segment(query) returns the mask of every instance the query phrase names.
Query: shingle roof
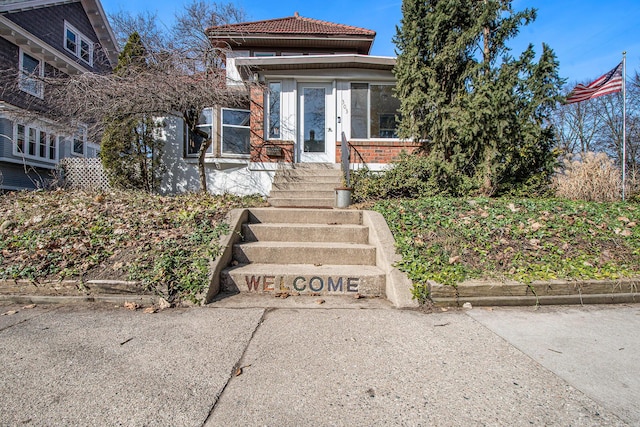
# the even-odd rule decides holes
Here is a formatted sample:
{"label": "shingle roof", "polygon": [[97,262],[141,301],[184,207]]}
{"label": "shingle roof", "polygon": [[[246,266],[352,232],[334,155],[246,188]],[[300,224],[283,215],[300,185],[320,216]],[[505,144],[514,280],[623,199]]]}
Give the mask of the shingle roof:
{"label": "shingle roof", "polygon": [[301,35],[347,36],[375,37],[375,31],[353,26],[333,23],[299,16],[297,12],[294,16],[276,19],[257,21],[219,26],[208,28],[209,36],[239,34],[247,35],[256,34]]}

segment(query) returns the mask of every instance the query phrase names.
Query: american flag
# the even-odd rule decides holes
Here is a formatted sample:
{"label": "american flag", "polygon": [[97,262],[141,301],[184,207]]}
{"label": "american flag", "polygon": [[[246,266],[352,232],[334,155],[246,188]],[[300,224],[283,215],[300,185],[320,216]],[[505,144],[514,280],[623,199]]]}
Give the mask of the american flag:
{"label": "american flag", "polygon": [[622,71],[623,66],[622,62],[612,70],[594,81],[587,86],[579,84],[575,87],[566,99],[565,103],[568,104],[579,102],[609,94],[622,91],[622,82],[623,84]]}

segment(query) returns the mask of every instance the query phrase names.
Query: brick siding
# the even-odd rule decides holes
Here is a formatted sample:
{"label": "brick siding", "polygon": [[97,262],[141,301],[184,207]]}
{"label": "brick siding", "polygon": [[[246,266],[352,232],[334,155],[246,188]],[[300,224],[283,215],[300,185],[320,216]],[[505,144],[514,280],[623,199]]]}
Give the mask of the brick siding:
{"label": "brick siding", "polygon": [[[378,163],[387,164],[398,158],[401,152],[414,153],[421,145],[412,141],[369,140],[367,141],[349,141],[355,152],[351,156],[351,161],[361,163]],[[341,162],[341,145],[339,141],[336,145],[336,163]]]}

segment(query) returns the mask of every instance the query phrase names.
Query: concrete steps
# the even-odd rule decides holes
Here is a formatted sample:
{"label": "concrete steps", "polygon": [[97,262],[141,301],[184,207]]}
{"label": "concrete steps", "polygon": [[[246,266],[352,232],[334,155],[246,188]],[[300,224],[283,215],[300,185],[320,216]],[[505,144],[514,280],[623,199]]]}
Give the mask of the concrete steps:
{"label": "concrete steps", "polygon": [[333,225],[323,224],[299,224],[291,223],[284,227],[280,224],[244,224],[242,228],[242,234],[247,241],[286,241],[290,238],[288,234],[293,233],[299,235],[304,235],[307,242],[330,242],[353,243],[360,243],[364,244],[368,243],[368,228],[362,225],[342,224]]}
{"label": "concrete steps", "polygon": [[281,167],[276,172],[271,193],[268,200],[273,207],[314,207],[331,208],[335,206],[335,188],[342,185],[342,174],[338,165],[330,164],[308,164],[295,164]]}
{"label": "concrete steps", "polygon": [[362,212],[350,210],[256,208],[249,211],[248,222],[242,225],[242,241],[234,245],[232,266],[222,271],[220,283],[223,290],[232,292],[308,294],[359,294],[365,296],[385,296],[386,273],[376,265],[376,247],[369,243],[369,228],[362,223]]}

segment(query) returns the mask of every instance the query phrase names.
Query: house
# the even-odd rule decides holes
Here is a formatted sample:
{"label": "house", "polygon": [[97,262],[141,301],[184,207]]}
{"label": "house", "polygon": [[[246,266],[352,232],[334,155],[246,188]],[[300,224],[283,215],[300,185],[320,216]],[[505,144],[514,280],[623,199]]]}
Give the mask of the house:
{"label": "house", "polygon": [[[214,139],[205,160],[209,190],[216,193],[269,194],[274,174],[278,168],[299,163],[340,164],[342,134],[348,142],[352,167],[366,166],[374,170],[382,168],[403,151],[414,151],[417,147],[415,142],[398,139],[396,117],[400,102],[393,96],[395,58],[369,55],[376,33],[371,30],[307,18],[296,13],[291,17],[219,26],[208,29],[208,34],[213,46],[224,53],[228,86],[243,86],[250,81],[250,102],[244,109],[219,107],[203,111],[200,124]],[[175,142],[165,148],[165,159],[169,171],[162,187],[163,191],[172,193],[198,190],[198,178],[196,169],[199,144],[190,140],[177,120],[169,125],[167,138]]]}
{"label": "house", "polygon": [[[82,123],[78,123],[77,131],[71,135],[42,114],[47,108],[48,96],[42,77],[62,74],[71,75],[88,71],[101,73],[111,72],[117,61],[118,52],[115,37],[99,0],[0,0],[0,73],[4,90],[0,92],[0,190],[32,189],[46,186],[61,159],[68,157],[96,157],[100,147],[96,142],[87,140],[87,129]],[[12,86],[16,90],[6,90]]]}

